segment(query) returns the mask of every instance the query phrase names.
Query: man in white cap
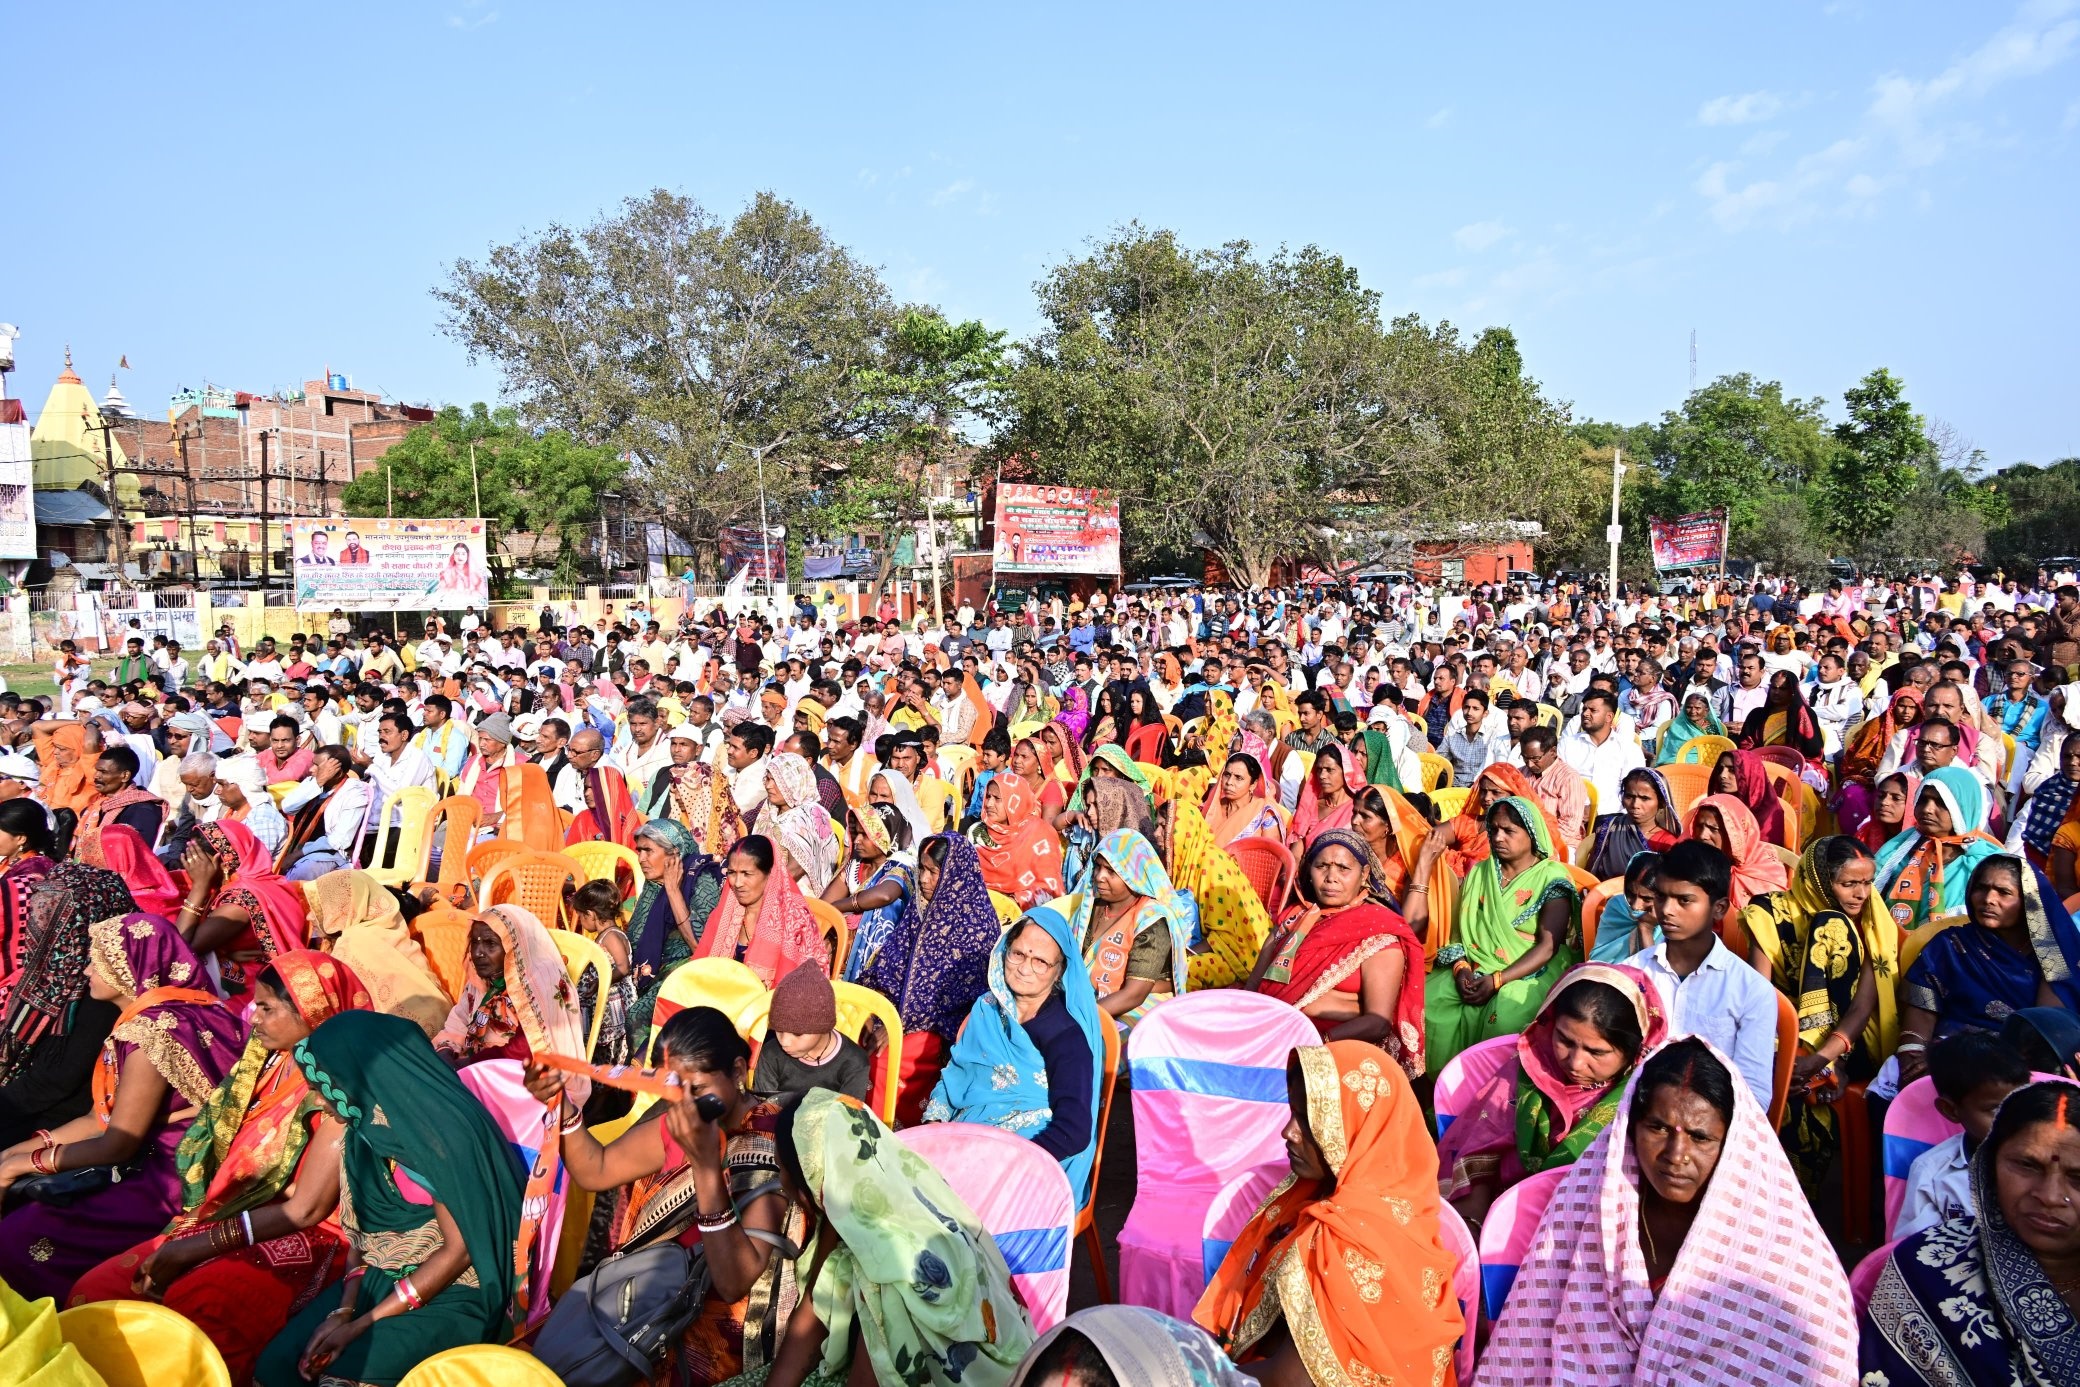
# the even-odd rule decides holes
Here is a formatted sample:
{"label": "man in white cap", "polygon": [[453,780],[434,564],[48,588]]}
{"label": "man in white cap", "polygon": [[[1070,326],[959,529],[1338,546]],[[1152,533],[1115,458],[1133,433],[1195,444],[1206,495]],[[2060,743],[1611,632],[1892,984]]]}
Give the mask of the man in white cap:
{"label": "man in white cap", "polygon": [[241,754],[219,759],[217,767],[216,796],[223,810],[220,818],[242,822],[271,853],[276,852],[287,835],[288,826],[268,790],[264,771],[256,755]]}
{"label": "man in white cap", "polygon": [[12,752],[0,753],[0,802],[34,794],[40,783],[40,772],[37,762],[28,756]]}

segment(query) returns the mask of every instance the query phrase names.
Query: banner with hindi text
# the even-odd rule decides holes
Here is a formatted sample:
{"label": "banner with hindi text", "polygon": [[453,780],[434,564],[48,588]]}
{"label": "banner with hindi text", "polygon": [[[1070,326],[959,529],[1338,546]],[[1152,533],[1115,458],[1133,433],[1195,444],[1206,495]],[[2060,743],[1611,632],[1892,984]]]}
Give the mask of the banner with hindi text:
{"label": "banner with hindi text", "polygon": [[994,564],[997,573],[1120,575],[1120,507],[1117,493],[1084,488],[1005,483],[997,488]]}
{"label": "banner with hindi text", "polygon": [[1722,509],[1665,519],[1649,518],[1652,560],[1657,571],[1720,566],[1726,557],[1727,515]]}
{"label": "banner with hindi text", "polygon": [[483,608],[488,604],[489,580],[485,522],[481,519],[337,518],[288,520],[281,523],[291,558],[298,611],[376,612]]}

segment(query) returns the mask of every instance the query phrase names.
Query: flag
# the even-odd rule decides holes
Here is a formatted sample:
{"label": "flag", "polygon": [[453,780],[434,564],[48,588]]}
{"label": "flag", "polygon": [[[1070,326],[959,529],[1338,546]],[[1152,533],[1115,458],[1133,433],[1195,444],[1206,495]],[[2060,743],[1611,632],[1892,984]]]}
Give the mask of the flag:
{"label": "flag", "polygon": [[119,360],[119,369],[131,369],[127,359],[127,355],[123,354]]}

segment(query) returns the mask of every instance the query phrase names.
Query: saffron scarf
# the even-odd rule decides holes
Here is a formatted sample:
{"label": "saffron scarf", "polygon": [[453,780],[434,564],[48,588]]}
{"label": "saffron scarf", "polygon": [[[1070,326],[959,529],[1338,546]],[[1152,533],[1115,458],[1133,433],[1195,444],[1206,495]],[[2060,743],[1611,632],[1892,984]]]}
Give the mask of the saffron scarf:
{"label": "saffron scarf", "polygon": [[1041,813],[1040,796],[1017,774],[1006,771],[997,773],[990,783],[995,789],[1001,822],[987,825],[992,841],[974,845],[982,877],[988,888],[1007,896],[1024,909],[1064,894],[1061,838]]}
{"label": "saffron scarf", "polygon": [[1192,1314],[1239,1363],[1282,1321],[1314,1383],[1452,1383],[1454,1352],[1465,1326],[1452,1290],[1455,1258],[1440,1242],[1436,1151],[1405,1075],[1368,1043],[1343,1041],[1294,1051],[1305,1094],[1307,1127],[1327,1163],[1331,1180],[1303,1180],[1289,1173],[1237,1236]]}
{"label": "saffron scarf", "polygon": [[1709,808],[1718,817],[1733,866],[1730,893],[1731,910],[1739,913],[1751,900],[1789,887],[1789,873],[1764,839],[1747,805],[1731,795],[1710,795],[1696,802],[1685,825],[1685,837],[1697,838],[1698,816]]}
{"label": "saffron scarf", "polygon": [[[45,806],[52,810],[70,809],[82,814],[98,795],[93,780],[93,765],[86,752],[86,724],[68,722],[34,733],[41,775],[38,794]],[[70,765],[61,764],[56,754],[61,749],[71,756]]]}

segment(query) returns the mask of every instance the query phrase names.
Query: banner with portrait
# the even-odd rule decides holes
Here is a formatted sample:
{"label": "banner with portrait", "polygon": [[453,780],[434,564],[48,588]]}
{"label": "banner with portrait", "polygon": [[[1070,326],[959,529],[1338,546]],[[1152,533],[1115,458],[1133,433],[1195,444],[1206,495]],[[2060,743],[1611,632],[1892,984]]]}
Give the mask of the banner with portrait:
{"label": "banner with portrait", "polygon": [[1727,513],[1721,509],[1666,519],[1650,518],[1650,543],[1654,567],[1659,571],[1718,566],[1724,561],[1727,529]]}
{"label": "banner with portrait", "polygon": [[299,611],[369,612],[480,609],[488,605],[490,572],[486,552],[486,523],[481,519],[334,518],[283,521],[295,582],[295,605]]}
{"label": "banner with portrait", "polygon": [[1120,571],[1120,507],[1117,493],[1081,488],[1023,484],[1000,484],[996,500],[994,568],[999,573],[1119,575]]}

